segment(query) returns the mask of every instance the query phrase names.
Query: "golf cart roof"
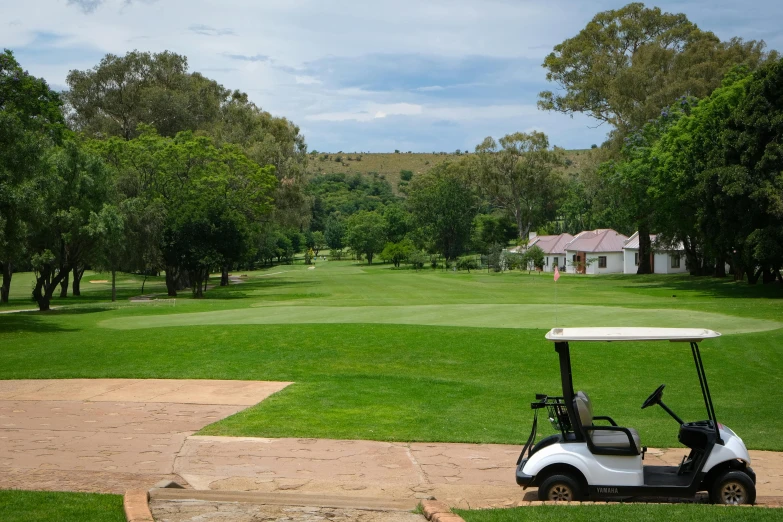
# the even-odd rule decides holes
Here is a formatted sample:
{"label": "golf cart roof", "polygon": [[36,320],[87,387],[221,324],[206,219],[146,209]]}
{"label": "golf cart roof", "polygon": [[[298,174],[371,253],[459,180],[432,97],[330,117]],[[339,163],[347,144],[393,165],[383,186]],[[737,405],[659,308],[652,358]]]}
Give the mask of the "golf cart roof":
{"label": "golf cart roof", "polygon": [[659,328],[637,327],[587,327],[583,328],[555,328],[546,333],[546,339],[556,342],[581,341],[658,341],[685,342],[694,342],[709,338],[719,337],[721,334],[712,330],[695,328]]}

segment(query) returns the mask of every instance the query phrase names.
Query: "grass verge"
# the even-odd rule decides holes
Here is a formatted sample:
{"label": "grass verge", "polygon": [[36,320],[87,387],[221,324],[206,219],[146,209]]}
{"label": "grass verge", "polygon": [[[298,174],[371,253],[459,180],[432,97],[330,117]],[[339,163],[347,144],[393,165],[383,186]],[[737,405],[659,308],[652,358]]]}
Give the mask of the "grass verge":
{"label": "grass verge", "polygon": [[0,519],[4,522],[37,522],[46,521],[69,522],[125,522],[122,496],[118,495],[10,490],[0,490]]}

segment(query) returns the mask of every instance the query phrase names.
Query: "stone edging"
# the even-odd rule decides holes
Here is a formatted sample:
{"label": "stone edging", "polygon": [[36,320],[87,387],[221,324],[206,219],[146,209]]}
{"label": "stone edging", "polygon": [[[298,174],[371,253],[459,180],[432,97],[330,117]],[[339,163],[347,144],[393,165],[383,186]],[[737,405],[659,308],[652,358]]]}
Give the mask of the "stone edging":
{"label": "stone edging", "polygon": [[436,500],[425,500],[421,503],[423,512],[425,517],[432,522],[465,522],[463,518],[456,514],[451,512],[451,510],[447,504]]}
{"label": "stone edging", "polygon": [[127,522],[154,522],[148,503],[149,496],[147,490],[127,490],[124,496],[123,505]]}

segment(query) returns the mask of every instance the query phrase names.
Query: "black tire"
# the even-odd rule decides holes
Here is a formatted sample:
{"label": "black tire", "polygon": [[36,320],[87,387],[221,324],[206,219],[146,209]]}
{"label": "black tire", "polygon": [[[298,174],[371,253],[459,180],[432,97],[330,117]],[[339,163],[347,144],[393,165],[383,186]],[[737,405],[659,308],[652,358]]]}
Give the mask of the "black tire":
{"label": "black tire", "polygon": [[756,489],[752,480],[744,471],[731,470],[723,473],[718,476],[712,485],[709,492],[710,501],[714,504],[754,504],[756,497]]}
{"label": "black tire", "polygon": [[543,480],[538,489],[538,498],[542,501],[577,501],[582,499],[582,489],[578,480],[573,475],[566,472],[560,472],[552,475]]}

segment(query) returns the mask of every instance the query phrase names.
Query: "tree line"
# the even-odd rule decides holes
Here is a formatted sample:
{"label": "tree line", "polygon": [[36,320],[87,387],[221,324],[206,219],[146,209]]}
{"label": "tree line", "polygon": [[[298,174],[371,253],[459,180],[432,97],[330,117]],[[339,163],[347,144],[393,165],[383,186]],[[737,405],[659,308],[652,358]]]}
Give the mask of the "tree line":
{"label": "tree line", "polygon": [[34,299],[44,311],[55,293],[79,295],[79,283],[86,267],[131,271],[146,274],[165,272],[169,296],[189,287],[196,297],[202,296],[210,271],[219,270],[224,285],[233,267],[289,261],[303,250],[308,258],[326,247],[339,256],[345,249],[372,262],[376,255],[396,265],[405,261],[420,268],[436,253],[452,263],[469,251],[494,252],[511,241],[524,244],[530,232],[555,233],[610,227],[624,233],[640,232],[640,273],[649,272],[650,234],[657,233],[660,242],[684,243],[690,273],[721,275],[727,262],[736,276],[767,282],[781,277],[781,240],[781,61],[762,41],[721,40],[685,18],[637,3],[597,14],[580,33],[557,45],[542,65],[558,90],[540,93],[539,108],[568,114],[583,113],[610,127],[608,142],[586,153],[575,174],[565,172],[566,156],[541,132],[515,133],[476,144],[475,153],[458,157],[419,174],[406,173],[405,197],[396,196],[381,176],[306,176],[307,146],[297,126],[254,105],[246,95],[189,70],[186,58],[171,52],[107,55],[93,69],[69,73],[67,92],[58,93],[23,69],[10,50],[0,54],[0,300],[6,303],[14,270],[35,271]]}

